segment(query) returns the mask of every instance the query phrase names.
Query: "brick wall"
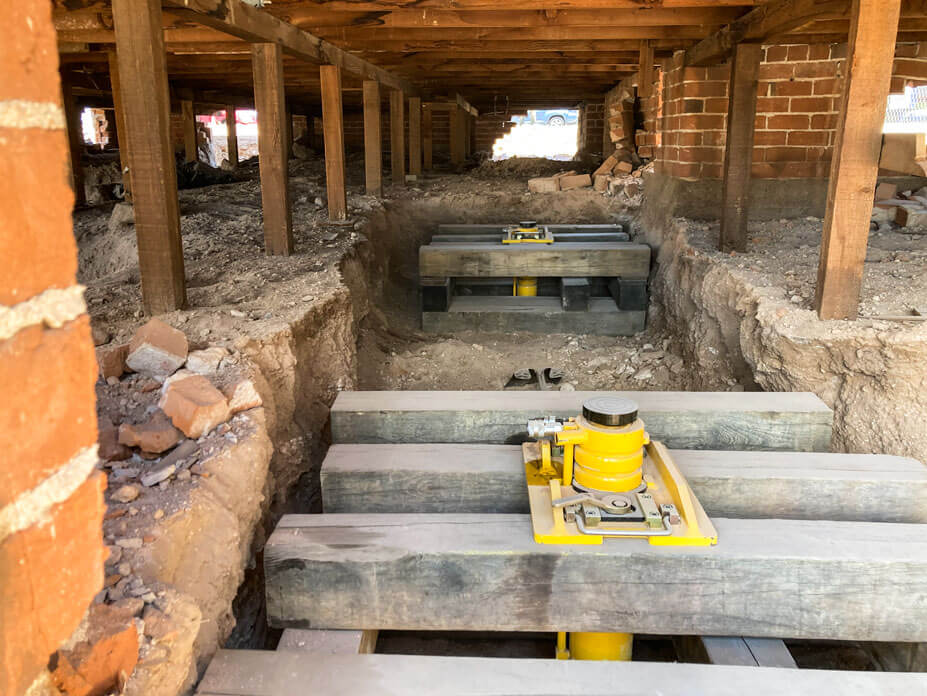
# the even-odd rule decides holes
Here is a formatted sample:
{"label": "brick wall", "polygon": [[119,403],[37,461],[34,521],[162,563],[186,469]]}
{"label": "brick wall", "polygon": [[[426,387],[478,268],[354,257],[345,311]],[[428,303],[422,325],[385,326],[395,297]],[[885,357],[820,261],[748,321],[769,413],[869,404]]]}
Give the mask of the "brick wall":
{"label": "brick wall", "polygon": [[611,154],[603,151],[605,116],[605,99],[599,102],[585,101],[580,107],[578,123],[577,149],[579,154]]}
{"label": "brick wall", "polygon": [[77,259],[70,214],[74,198],[68,183],[68,154],[57,62],[56,38],[48,0],[22,0],[0,4],[0,22],[8,30],[0,50],[0,178],[17,184],[0,188],[0,258],[4,260],[0,274],[0,379],[5,400],[0,412],[0,648],[0,695],[17,696],[31,687],[40,694],[49,656],[76,628],[103,580],[102,497],[103,475],[96,471],[96,424],[94,386],[97,369],[81,288],[75,284]]}
{"label": "brick wall", "polygon": [[482,114],[475,120],[475,147],[477,151],[487,151],[492,153],[494,144],[498,139],[503,137],[511,131],[515,124],[511,121],[512,113],[493,113],[491,114]]}

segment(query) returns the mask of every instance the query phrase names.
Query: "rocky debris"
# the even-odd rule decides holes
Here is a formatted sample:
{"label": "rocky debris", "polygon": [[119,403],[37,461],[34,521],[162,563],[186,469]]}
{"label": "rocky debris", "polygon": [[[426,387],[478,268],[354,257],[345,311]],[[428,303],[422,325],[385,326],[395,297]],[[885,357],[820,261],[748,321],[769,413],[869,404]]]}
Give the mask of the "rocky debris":
{"label": "rocky debris", "polygon": [[108,223],[108,228],[111,230],[130,225],[134,225],[135,221],[134,214],[134,208],[131,203],[123,202],[119,202],[113,208]]}
{"label": "rocky debris", "polygon": [[175,473],[176,469],[175,465],[171,464],[166,466],[163,466],[153,471],[145,473],[140,477],[140,481],[144,486],[149,487],[156,485],[170,478]]}
{"label": "rocky debris", "polygon": [[219,346],[214,346],[209,348],[190,352],[186,361],[186,368],[194,373],[202,375],[213,375],[218,372],[221,361],[225,358],[229,356],[229,351],[223,347]]}
{"label": "rocky debris", "polygon": [[559,183],[559,190],[564,191],[591,186],[593,182],[589,174],[579,174],[577,175],[563,176],[558,179]]}
{"label": "rocky debris", "polygon": [[133,501],[139,496],[139,490],[137,486],[130,484],[125,484],[112,493],[110,497],[115,501],[121,503],[128,503]]}
{"label": "rocky debris", "polygon": [[227,398],[231,414],[236,414],[240,412],[261,406],[263,402],[261,397],[251,380],[246,378],[242,378],[223,389],[223,393]]}
{"label": "rocky debris", "polygon": [[131,450],[127,447],[119,443],[119,438],[118,431],[114,424],[106,417],[100,417],[98,420],[98,456],[103,460],[108,462],[125,460],[131,456]]}
{"label": "rocky debris", "polygon": [[134,613],[130,607],[113,604],[93,604],[76,634],[80,640],[59,650],[50,662],[50,669],[55,687],[65,696],[101,696],[115,691],[120,693],[137,665],[139,654],[139,636],[134,619]]}
{"label": "rocky debris", "polygon": [[131,447],[138,447],[148,453],[159,454],[173,448],[181,440],[181,433],[173,426],[164,413],[157,412],[148,422],[134,425],[126,423],[119,426],[119,444]]}
{"label": "rocky debris", "polygon": [[221,392],[204,376],[195,375],[172,381],[166,387],[159,403],[160,408],[170,417],[174,425],[190,438],[198,438],[229,419],[231,415],[228,402]]}
{"label": "rocky debris", "polygon": [[112,344],[96,348],[96,355],[101,377],[106,381],[111,377],[119,378],[126,372],[126,360],[128,356],[129,348],[129,344]]}
{"label": "rocky debris", "polygon": [[106,344],[111,340],[111,336],[110,332],[96,325],[92,325],[91,330],[94,346],[100,346]]}
{"label": "rocky debris", "polygon": [[544,177],[540,178],[533,178],[528,180],[528,191],[534,193],[541,193],[556,192],[560,190],[558,180],[552,177]]}
{"label": "rocky debris", "polygon": [[129,344],[126,363],[133,371],[152,376],[169,376],[184,364],[188,353],[188,343],[184,333],[157,319],[152,319],[138,329]]}

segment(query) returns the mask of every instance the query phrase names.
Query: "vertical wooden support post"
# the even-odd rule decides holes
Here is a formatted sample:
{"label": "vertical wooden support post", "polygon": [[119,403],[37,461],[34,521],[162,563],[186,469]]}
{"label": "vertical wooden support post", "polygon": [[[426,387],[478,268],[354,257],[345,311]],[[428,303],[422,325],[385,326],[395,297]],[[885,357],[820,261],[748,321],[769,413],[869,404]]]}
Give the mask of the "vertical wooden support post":
{"label": "vertical wooden support post", "polygon": [[368,195],[382,196],[382,145],[381,122],[381,103],[380,86],[378,82],[371,80],[364,80],[363,87],[364,139],[366,190]]}
{"label": "vertical wooden support post", "polygon": [[62,95],[69,146],[71,173],[71,183],[75,196],[75,204],[81,204],[85,201],[81,153],[83,149],[83,144],[81,117],[73,92],[70,75],[63,75],[62,84]]}
{"label": "vertical wooden support post", "polygon": [[423,166],[425,171],[431,171],[433,168],[433,111],[430,103],[423,104],[422,121],[422,136],[423,158]]}
{"label": "vertical wooden support post", "polygon": [[331,65],[321,65],[320,69],[323,118],[324,148],[329,216],[332,221],[347,220],[347,209],[345,183],[344,152],[344,140],[341,72],[339,67]]}
{"label": "vertical wooden support post", "polygon": [[464,112],[458,107],[453,107],[450,111],[450,147],[451,163],[454,165],[459,165],[463,163],[465,157],[464,150],[465,131],[464,116]]}
{"label": "vertical wooden support post", "polygon": [[292,217],[288,189],[286,111],[285,107],[282,50],[277,43],[252,44],[252,62],[255,102],[258,124],[258,143],[264,229],[265,251],[266,255],[288,255],[293,252]]}
{"label": "vertical wooden support post", "polygon": [[285,109],[284,128],[285,126],[285,136],[284,140],[286,149],[286,160],[292,159],[293,155],[294,129],[293,131],[293,115],[288,105]]}
{"label": "vertical wooden support post", "polygon": [[125,200],[131,202],[131,189],[129,171],[128,148],[128,139],[126,135],[126,129],[124,107],[122,100],[122,93],[118,65],[118,60],[115,50],[109,50],[108,55],[109,74],[114,106],[117,138],[119,147],[120,166]]}
{"label": "vertical wooden support post", "polygon": [[465,128],[464,133],[464,154],[465,158],[469,158],[472,153],[472,147],[473,135],[475,130],[474,125],[474,119],[471,113],[464,110],[463,115]]}
{"label": "vertical wooden support post", "polygon": [[881,134],[892,72],[901,0],[852,0],[848,52],[845,62],[843,92],[837,123],[816,289],[816,308],[821,319],[856,319],[880,154]]}
{"label": "vertical wooden support post", "polygon": [[390,90],[390,132],[391,154],[391,173],[392,183],[396,185],[404,185],[406,172],[405,161],[405,129],[404,106],[404,93],[400,90]]}
{"label": "vertical wooden support post", "polygon": [[183,127],[185,162],[193,162],[198,161],[196,125],[194,104],[192,100],[181,100],[181,111]]}
{"label": "vertical wooden support post", "polygon": [[235,106],[230,104],[225,106],[226,117],[227,141],[228,161],[232,168],[236,168],[239,161],[238,156],[238,145],[237,130],[236,111]]}
{"label": "vertical wooden support post", "polygon": [[736,44],[731,62],[725,155],[723,170],[723,188],[719,246],[722,251],[746,251],[747,226],[749,214],[748,198],[751,178],[759,67],[763,52],[761,44]]}
{"label": "vertical wooden support post", "polygon": [[647,40],[642,40],[640,46],[638,84],[638,97],[645,98],[652,96],[653,82],[654,48],[651,41]]}
{"label": "vertical wooden support post", "polygon": [[422,175],[422,136],[421,129],[422,107],[421,98],[417,97],[409,97],[409,173],[418,176]]}
{"label": "vertical wooden support post", "polygon": [[170,108],[160,0],[112,0],[112,7],[125,125],[124,143],[127,147],[134,209],[143,305],[148,314],[159,314],[182,308],[186,303],[185,282],[174,154],[170,134]]}

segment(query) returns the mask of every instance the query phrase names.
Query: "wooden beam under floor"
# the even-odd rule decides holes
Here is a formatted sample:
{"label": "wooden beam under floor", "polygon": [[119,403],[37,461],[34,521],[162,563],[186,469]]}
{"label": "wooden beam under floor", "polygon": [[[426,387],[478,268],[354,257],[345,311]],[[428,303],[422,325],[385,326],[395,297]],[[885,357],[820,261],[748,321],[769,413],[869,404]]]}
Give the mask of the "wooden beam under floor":
{"label": "wooden beam under floor", "polygon": [[409,145],[408,149],[409,153],[409,173],[416,176],[422,175],[422,102],[420,97],[409,97]]}
{"label": "wooden beam under floor", "polygon": [[856,319],[857,315],[882,138],[882,130],[894,59],[894,51],[901,0],[853,0],[849,43],[832,160],[816,289],[815,305],[820,319]]}
{"label": "wooden beam under floor", "polygon": [[347,219],[347,206],[345,182],[345,161],[341,70],[336,66],[323,64],[320,68],[322,99],[324,148],[329,219],[333,221],[342,221]]}
{"label": "wooden beam under floor", "polygon": [[181,115],[183,132],[184,152],[184,157],[186,162],[195,162],[198,160],[196,123],[195,114],[195,106],[192,100],[183,99],[181,102]]}
{"label": "wooden beam under floor", "polygon": [[404,96],[401,90],[390,90],[390,138],[391,160],[391,177],[393,185],[405,185],[406,165],[405,138]]}
{"label": "wooden beam under floor", "polygon": [[459,106],[454,106],[450,112],[450,157],[452,165],[462,165],[465,159],[465,140],[466,136],[464,123],[465,113]]}
{"label": "wooden beam under floor", "polygon": [[425,171],[431,171],[433,168],[433,109],[430,103],[423,104],[422,119],[422,143],[423,167]]}
{"label": "wooden beam under floor", "polygon": [[126,132],[138,251],[143,306],[149,314],[160,314],[182,308],[186,303],[186,293],[175,163],[171,139],[167,73],[161,24],[161,6],[159,0],[112,0],[120,78],[125,115]]}
{"label": "wooden beam under floor", "polygon": [[735,47],[731,67],[727,121],[727,131],[723,169],[722,202],[719,245],[722,251],[746,251],[747,227],[749,212],[748,202],[753,156],[754,132],[757,98],[759,68],[764,48],[759,44],[739,44]]}
{"label": "wooden beam under floor", "polygon": [[258,134],[259,160],[262,196],[265,252],[269,255],[290,255],[294,249],[292,229],[292,216],[288,187],[286,114],[282,57],[281,48],[276,44],[252,44],[252,52],[255,98],[258,115]]}
{"label": "wooden beam under floor", "polygon": [[381,196],[383,191],[382,184],[382,165],[381,102],[380,85],[376,81],[366,80],[363,84],[364,144],[366,193],[370,195]]}
{"label": "wooden beam under floor", "polygon": [[237,120],[236,122],[236,106],[229,104],[225,106],[227,133],[227,144],[228,160],[231,167],[236,168],[239,162],[238,153]]}
{"label": "wooden beam under floor", "polygon": [[75,195],[75,204],[84,203],[85,198],[83,170],[81,162],[81,155],[83,148],[83,141],[81,127],[81,117],[74,94],[71,76],[67,74],[62,77],[62,96],[69,148],[70,174],[71,185]]}
{"label": "wooden beam under floor", "polygon": [[129,171],[128,148],[126,133],[125,116],[119,72],[116,51],[111,49],[107,51],[108,66],[113,100],[117,140],[118,139],[121,174],[125,201],[131,202],[132,198]]}

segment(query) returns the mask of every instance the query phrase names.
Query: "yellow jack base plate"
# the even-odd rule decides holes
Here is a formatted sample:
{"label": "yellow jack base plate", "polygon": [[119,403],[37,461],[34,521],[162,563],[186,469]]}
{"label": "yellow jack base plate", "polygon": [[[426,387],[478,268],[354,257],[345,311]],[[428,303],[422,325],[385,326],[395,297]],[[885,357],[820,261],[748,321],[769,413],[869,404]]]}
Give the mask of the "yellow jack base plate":
{"label": "yellow jack base plate", "polygon": [[525,442],[522,446],[534,536],[537,543],[592,545],[602,544],[605,538],[648,540],[651,545],[674,546],[706,546],[717,544],[717,532],[704,510],[662,443],[652,442],[646,446],[642,469],[647,491],[657,506],[668,504],[675,506],[676,518],[664,516],[662,529],[655,530],[644,522],[600,522],[597,526],[578,525],[575,520],[569,522],[565,507],[554,507],[553,501],[577,495],[579,491],[561,483],[562,461],[550,457],[549,441]]}

